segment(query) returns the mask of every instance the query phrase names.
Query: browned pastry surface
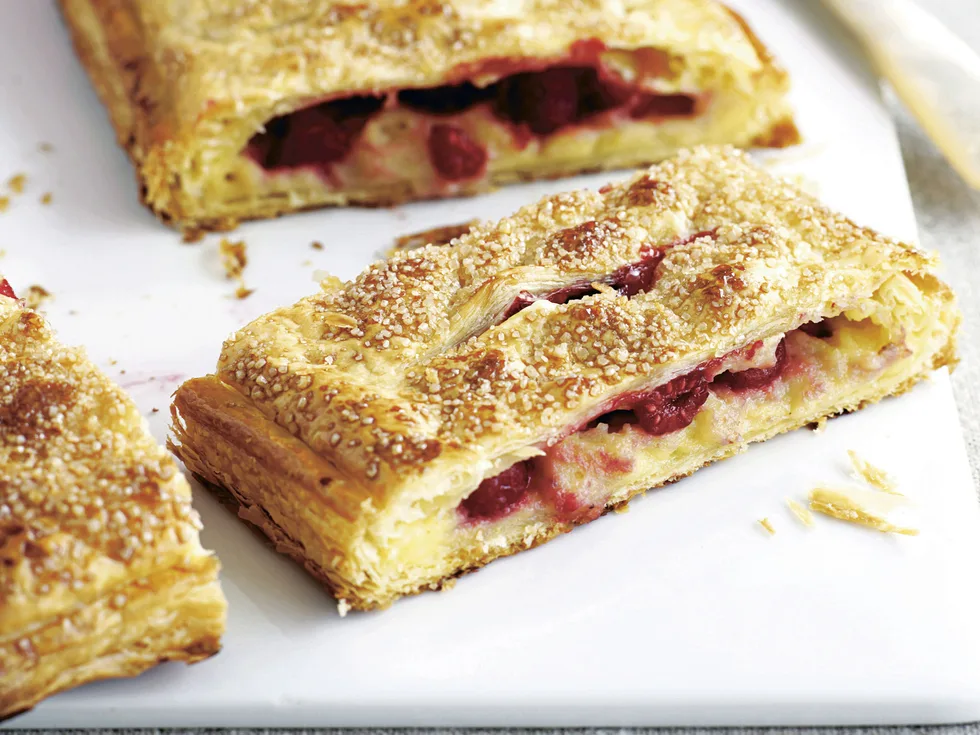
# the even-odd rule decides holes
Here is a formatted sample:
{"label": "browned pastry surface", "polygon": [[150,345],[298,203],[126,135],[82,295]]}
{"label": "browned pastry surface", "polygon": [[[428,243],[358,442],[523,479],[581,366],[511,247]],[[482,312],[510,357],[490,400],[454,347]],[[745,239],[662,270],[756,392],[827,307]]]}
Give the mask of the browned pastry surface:
{"label": "browned pastry surface", "polygon": [[154,441],[133,402],[78,351],[58,344],[41,315],[0,294],[0,718],[26,710],[49,695],[93,680],[134,675],[164,660],[198,661],[218,652],[225,621],[225,601],[217,582],[218,560],[200,546],[199,519],[192,507],[190,489],[169,453]]}
{"label": "browned pastry surface", "polygon": [[[352,4],[335,0],[60,0],[75,46],[111,116],[119,140],[135,163],[143,200],[163,219],[186,229],[227,229],[239,219],[270,216],[329,204],[390,204],[413,198],[470,194],[529,178],[566,176],[582,171],[634,166],[666,157],[681,147],[702,143],[781,146],[799,141],[786,100],[787,77],[742,19],[713,0],[522,0],[518,3],[476,0],[412,0],[406,3],[371,2]],[[438,184],[420,150],[382,155],[394,156],[391,171],[350,177],[339,185],[306,169],[269,175],[243,151],[271,120],[326,100],[398,90],[434,88],[474,77],[482,87],[502,78],[501,61],[533,69],[550,62],[565,63],[588,44],[604,49],[601,61],[628,78],[647,79],[661,95],[695,94],[711,100],[709,113],[642,124],[621,120],[604,131],[588,126],[529,148],[496,140],[502,133],[477,129],[492,152],[486,176],[450,186]],[[412,117],[399,107],[371,122],[362,135],[373,148],[364,153],[367,169],[399,131],[444,120],[438,116]],[[464,125],[472,133],[482,122]]]}
{"label": "browned pastry surface", "polygon": [[[373,264],[352,282],[323,281],[321,292],[253,321],[225,343],[215,375],[189,382],[179,389],[174,406],[176,451],[195,473],[233,493],[255,523],[332,587],[344,605],[371,608],[552,536],[587,518],[562,519],[527,508],[493,528],[458,523],[456,509],[483,480],[565,442],[622,396],[641,394],[755,344],[773,344],[808,323],[838,320],[837,350],[861,364],[858,372],[827,362],[821,390],[788,393],[785,406],[756,397],[747,403],[738,433],[715,438],[709,417],[637,449],[637,473],[612,480],[600,504],[610,506],[774,435],[903,391],[933,368],[954,363],[953,336],[958,319],[950,292],[933,274],[933,257],[854,224],[730,150],[698,149],[660,164],[620,185],[550,196],[494,224],[478,224],[451,247],[428,246]],[[654,251],[663,253],[652,285],[629,298],[608,285],[610,276]],[[549,303],[547,295],[584,282],[597,284],[590,293],[563,303]],[[733,418],[731,403],[713,395],[700,415]],[[523,293],[543,297],[514,314]]]}

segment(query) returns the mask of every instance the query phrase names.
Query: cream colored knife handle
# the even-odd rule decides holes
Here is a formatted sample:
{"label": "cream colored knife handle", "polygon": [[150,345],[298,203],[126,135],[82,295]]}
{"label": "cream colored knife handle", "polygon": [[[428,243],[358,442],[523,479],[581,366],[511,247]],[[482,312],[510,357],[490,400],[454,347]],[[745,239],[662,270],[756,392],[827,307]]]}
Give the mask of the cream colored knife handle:
{"label": "cream colored knife handle", "polygon": [[980,56],[937,19],[910,0],[826,0],[865,44],[881,75],[888,80],[909,109],[954,167],[971,186],[980,190]]}

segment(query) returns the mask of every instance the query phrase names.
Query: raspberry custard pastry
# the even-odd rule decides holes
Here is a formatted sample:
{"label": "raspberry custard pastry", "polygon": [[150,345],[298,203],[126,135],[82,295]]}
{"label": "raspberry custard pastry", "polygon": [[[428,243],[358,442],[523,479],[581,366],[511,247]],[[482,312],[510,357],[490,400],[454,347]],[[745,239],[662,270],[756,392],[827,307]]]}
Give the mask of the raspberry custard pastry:
{"label": "raspberry custard pastry", "polygon": [[59,0],[79,54],[109,111],[119,138],[136,165],[143,199],[160,217],[186,229],[228,228],[240,219],[272,216],[323,205],[379,204],[478,193],[509,182],[651,163],[695,143],[783,146],[799,140],[786,99],[788,79],[746,24],[716,0],[526,0],[514,3],[462,0],[260,2],[235,0]]}
{"label": "raspberry custard pastry", "polygon": [[935,277],[933,257],[859,227],[730,150],[697,149],[653,167],[621,185],[548,197],[494,224],[480,224],[448,246],[429,245],[372,265],[352,282],[324,281],[321,292],[251,322],[225,343],[215,374],[183,384],[173,406],[176,451],[194,473],[234,495],[247,519],[331,588],[345,608],[381,608],[400,596],[439,586],[462,573],[553,538],[644,492],[746,449],[747,445],[902,392],[934,369],[954,363],[953,340],[958,317],[950,290]]}
{"label": "raspberry custard pastry", "polygon": [[199,661],[217,652],[225,624],[226,603],[218,584],[218,560],[200,546],[198,517],[192,509],[190,489],[169,453],[154,441],[134,403],[77,350],[59,345],[41,316],[19,304],[6,280],[0,279],[0,719],[27,710],[49,695],[95,680],[135,675],[165,660]]}

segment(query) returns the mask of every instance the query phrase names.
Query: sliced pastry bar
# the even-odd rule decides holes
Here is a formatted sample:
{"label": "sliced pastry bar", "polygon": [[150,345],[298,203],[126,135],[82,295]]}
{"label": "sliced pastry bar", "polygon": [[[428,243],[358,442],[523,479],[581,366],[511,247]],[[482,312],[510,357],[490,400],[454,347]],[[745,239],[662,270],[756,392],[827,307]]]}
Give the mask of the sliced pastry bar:
{"label": "sliced pastry bar", "polygon": [[202,548],[198,536],[200,522],[191,505],[190,489],[167,450],[155,442],[134,403],[77,350],[60,345],[40,315],[17,301],[8,283],[0,277],[0,719],[27,710],[49,695],[95,680],[135,675],[165,660],[199,661],[217,652],[225,624],[226,604],[218,583],[218,560]]}
{"label": "sliced pastry bar", "polygon": [[858,226],[728,149],[698,149],[662,163],[618,185],[548,197],[492,225],[477,225],[450,247],[430,245],[373,264],[352,282],[323,281],[321,292],[251,322],[224,344],[215,374],[183,384],[173,406],[175,449],[194,473],[238,498],[242,514],[332,589],[344,607],[375,608],[566,532],[646,490],[680,478],[760,441],[904,391],[936,368],[952,364],[958,315],[949,289],[935,276],[932,256]]}
{"label": "sliced pastry bar", "polygon": [[401,3],[318,0],[300,4],[223,0],[59,0],[79,53],[137,170],[143,199],[160,217],[186,229],[228,228],[240,219],[266,217],[324,205],[379,204],[476,193],[515,181],[651,163],[694,144],[786,146],[799,139],[786,98],[788,79],[744,20],[715,0],[580,0],[503,3],[480,0],[425,0]]}

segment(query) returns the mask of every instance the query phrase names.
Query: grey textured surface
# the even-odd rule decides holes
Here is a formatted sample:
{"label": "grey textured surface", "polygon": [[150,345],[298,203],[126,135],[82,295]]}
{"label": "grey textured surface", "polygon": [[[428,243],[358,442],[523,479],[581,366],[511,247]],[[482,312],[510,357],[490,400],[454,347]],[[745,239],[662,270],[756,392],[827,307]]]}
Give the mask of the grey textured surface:
{"label": "grey textured surface", "polygon": [[[921,245],[940,252],[945,264],[946,276],[958,295],[964,319],[960,342],[961,363],[954,374],[953,380],[975,483],[980,491],[980,194],[966,187],[908,115],[892,101],[898,125],[907,172],[919,222]],[[922,0],[922,2],[953,27],[975,48],[980,48],[980,0]],[[840,728],[781,730],[796,735],[980,735],[980,723],[950,727]],[[760,728],[743,728],[724,730],[696,729],[662,729],[654,731],[665,735],[749,735],[778,732]],[[272,735],[283,731],[269,730],[213,730],[209,731],[173,730],[168,733],[212,733],[222,735],[245,732],[257,735]],[[603,730],[577,731],[568,732],[607,735],[641,731]],[[541,730],[514,730],[521,734],[566,732]],[[425,730],[399,730],[397,735],[414,735]],[[361,730],[358,734],[391,733],[385,730]],[[164,730],[123,731],[149,735]],[[469,730],[466,735],[494,732],[486,730]],[[296,730],[297,735],[324,731]],[[22,731],[17,732],[34,735],[44,731]],[[69,732],[97,734],[92,731],[62,731]]]}

